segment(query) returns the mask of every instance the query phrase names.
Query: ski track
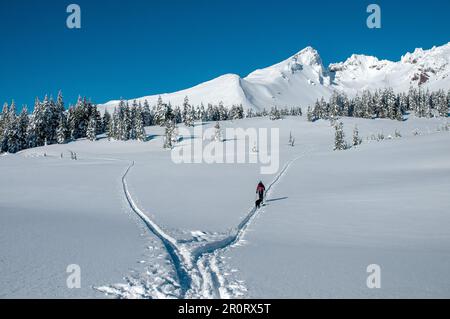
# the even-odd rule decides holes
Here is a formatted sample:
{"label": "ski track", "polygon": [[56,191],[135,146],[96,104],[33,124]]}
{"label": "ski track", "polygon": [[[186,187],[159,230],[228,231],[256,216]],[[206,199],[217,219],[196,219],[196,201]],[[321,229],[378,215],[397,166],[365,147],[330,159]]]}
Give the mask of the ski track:
{"label": "ski track", "polygon": [[[217,263],[217,253],[233,246],[241,240],[245,234],[248,227],[259,213],[264,211],[264,208],[256,209],[253,205],[248,211],[244,218],[225,238],[207,243],[198,247],[190,248],[188,243],[183,243],[178,241],[166,232],[143,211],[141,210],[133,199],[129,190],[126,178],[130,171],[136,163],[132,160],[122,177],[122,185],[126,200],[132,211],[145,223],[148,228],[163,244],[169,256],[177,277],[177,283],[180,288],[180,298],[229,298],[233,297],[232,291],[230,292],[226,284],[226,280],[220,272],[220,268]],[[283,176],[294,162],[310,153],[311,149],[288,161],[283,167],[266,189],[266,197],[269,197],[273,189],[279,182]]]}

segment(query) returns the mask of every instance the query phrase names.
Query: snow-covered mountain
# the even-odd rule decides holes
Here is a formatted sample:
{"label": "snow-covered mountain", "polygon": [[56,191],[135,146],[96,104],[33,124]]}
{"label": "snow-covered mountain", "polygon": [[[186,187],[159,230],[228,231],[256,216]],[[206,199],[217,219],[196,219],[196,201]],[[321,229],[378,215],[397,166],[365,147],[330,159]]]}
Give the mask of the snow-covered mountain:
{"label": "snow-covered mountain", "polygon": [[[225,106],[242,104],[246,108],[262,109],[274,106],[282,107],[289,106],[307,106],[322,97],[328,98],[334,90],[342,91],[351,96],[364,89],[372,90],[385,87],[391,87],[396,91],[406,91],[412,86],[421,86],[433,90],[450,88],[450,42],[444,45],[427,50],[417,49],[411,53],[407,53],[397,62],[385,60],[380,60],[373,56],[359,55],[354,54],[344,62],[330,64],[326,69],[323,64],[319,54],[314,48],[308,47],[287,59],[275,65],[254,71],[244,78],[234,74],[227,74],[185,90],[172,93],[160,94],[163,100],[174,105],[181,105],[187,95],[191,104],[196,105],[218,104],[222,101]],[[159,94],[135,99],[142,102],[146,100],[152,105],[156,104]],[[100,105],[101,110],[105,108],[112,111],[119,101],[116,100]]]}

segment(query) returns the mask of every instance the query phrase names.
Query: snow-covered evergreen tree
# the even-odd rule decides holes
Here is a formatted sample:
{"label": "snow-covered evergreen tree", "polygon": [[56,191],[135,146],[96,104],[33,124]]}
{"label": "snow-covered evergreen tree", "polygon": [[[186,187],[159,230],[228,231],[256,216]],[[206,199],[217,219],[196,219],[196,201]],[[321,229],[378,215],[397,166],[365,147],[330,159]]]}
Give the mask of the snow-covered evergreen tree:
{"label": "snow-covered evergreen tree", "polygon": [[340,122],[335,125],[335,141],[334,150],[343,150],[347,149],[347,145],[345,141],[345,137],[343,129],[343,124],[344,123]]}
{"label": "snow-covered evergreen tree", "polygon": [[173,110],[173,118],[175,122],[175,123],[179,124],[177,123],[182,123],[182,112],[179,106],[176,106]]}
{"label": "snow-covered evergreen tree", "polygon": [[87,139],[91,141],[95,141],[96,139],[97,125],[97,121],[95,116],[91,116],[91,117],[88,123],[87,131],[86,135]]}
{"label": "snow-covered evergreen tree", "polygon": [[213,136],[214,141],[218,142],[222,142],[223,141],[222,137],[222,133],[219,121],[217,121],[214,127],[215,131],[214,132],[214,138]]}
{"label": "snow-covered evergreen tree", "polygon": [[184,123],[187,127],[191,127],[194,126],[195,116],[195,111],[191,105],[189,103],[188,97],[186,96],[183,103],[182,118],[182,119]]}
{"label": "snow-covered evergreen tree", "polygon": [[449,107],[449,102],[443,90],[440,90],[438,93],[437,99],[436,104],[437,102],[437,109],[439,116],[444,117],[448,117]]}
{"label": "snow-covered evergreen tree", "polygon": [[18,118],[18,127],[17,131],[18,137],[18,142],[21,150],[28,148],[28,138],[27,134],[29,123],[29,119],[28,110],[26,105],[24,105],[20,114]]}
{"label": "snow-covered evergreen tree", "polygon": [[355,125],[353,132],[353,146],[357,146],[361,144],[362,142],[362,140],[359,135],[359,131],[357,126]]}
{"label": "snow-covered evergreen tree", "polygon": [[135,119],[134,124],[135,138],[140,141],[145,141],[146,139],[146,135],[144,127],[144,112],[142,107],[138,107],[136,111]]}
{"label": "snow-covered evergreen tree", "polygon": [[115,108],[110,120],[108,126],[106,130],[106,135],[108,139],[108,140],[117,139],[118,139],[117,125],[118,117],[118,113],[117,108]]}
{"label": "snow-covered evergreen tree", "polygon": [[144,126],[149,126],[153,125],[153,115],[150,108],[149,104],[147,100],[145,100],[143,106],[143,116]]}
{"label": "snow-covered evergreen tree", "polygon": [[176,125],[173,120],[167,120],[165,126],[165,132],[164,143],[163,147],[166,148],[172,149],[174,144],[174,142],[176,139]]}
{"label": "snow-covered evergreen tree", "polygon": [[7,152],[11,153],[15,153],[20,150],[20,145],[18,137],[18,124],[16,112],[16,109],[14,101],[12,101],[8,114],[8,117],[6,121],[6,130],[5,134],[7,137]]}
{"label": "snow-covered evergreen tree", "polygon": [[111,114],[107,111],[109,110],[105,110],[105,114],[104,112],[101,122],[102,122],[103,132],[101,133],[107,133],[108,129],[109,129],[110,123],[112,119],[111,118]]}
{"label": "snow-covered evergreen tree", "polygon": [[161,96],[159,96],[157,102],[157,104],[155,108],[154,117],[154,123],[161,126],[165,125],[165,118],[166,110],[166,106],[163,102]]}
{"label": "snow-covered evergreen tree", "polygon": [[63,144],[67,142],[67,138],[68,132],[67,122],[64,116],[61,116],[57,130],[57,143],[59,144]]}
{"label": "snow-covered evergreen tree", "polygon": [[270,115],[270,119],[273,120],[278,120],[282,118],[282,116],[280,110],[275,106],[271,108]]}
{"label": "snow-covered evergreen tree", "polygon": [[0,153],[2,152],[6,152],[8,148],[8,130],[7,132],[8,127],[9,113],[9,108],[7,103],[6,102],[3,106],[2,112],[0,115]]}
{"label": "snow-covered evergreen tree", "polygon": [[228,112],[224,105],[222,101],[219,102],[218,110],[215,112],[218,113],[218,120],[225,121],[223,120],[228,120]]}

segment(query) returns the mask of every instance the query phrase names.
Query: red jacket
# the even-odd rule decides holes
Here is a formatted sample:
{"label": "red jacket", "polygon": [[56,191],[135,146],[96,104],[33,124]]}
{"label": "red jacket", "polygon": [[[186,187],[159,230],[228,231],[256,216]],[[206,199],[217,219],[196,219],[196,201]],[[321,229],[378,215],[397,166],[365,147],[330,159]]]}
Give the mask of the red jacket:
{"label": "red jacket", "polygon": [[256,193],[260,193],[265,191],[265,187],[264,184],[260,183],[259,183],[256,190]]}

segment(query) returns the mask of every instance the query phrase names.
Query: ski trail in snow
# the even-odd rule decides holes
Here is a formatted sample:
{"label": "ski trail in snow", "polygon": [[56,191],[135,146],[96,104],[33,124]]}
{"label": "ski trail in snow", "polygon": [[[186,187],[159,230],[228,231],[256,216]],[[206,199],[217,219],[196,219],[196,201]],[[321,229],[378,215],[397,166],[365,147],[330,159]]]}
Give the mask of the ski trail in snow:
{"label": "ski trail in snow", "polygon": [[[256,209],[253,205],[249,210],[241,222],[223,239],[212,241],[198,247],[190,248],[188,243],[180,243],[166,232],[142,210],[138,206],[131,196],[126,178],[130,171],[134,166],[136,162],[132,161],[127,168],[122,176],[122,181],[123,191],[127,202],[132,211],[143,221],[148,228],[163,244],[170,258],[172,265],[175,270],[181,292],[179,298],[229,298],[233,296],[221,271],[217,261],[217,254],[239,242],[245,234],[248,227],[254,219],[264,209]],[[310,153],[311,149],[297,156],[286,163],[266,189],[266,197],[270,196],[271,192],[294,162]]]}
{"label": "ski trail in snow", "polygon": [[132,198],[128,188],[126,177],[131,169],[135,164],[134,160],[129,166],[122,177],[122,184],[126,199],[130,207],[144,222],[151,231],[154,234],[159,238],[164,245],[170,257],[177,274],[182,296],[182,298],[191,285],[191,279],[185,266],[190,260],[190,254],[182,247],[178,246],[176,239],[172,237],[165,232],[142,211],[141,211]]}
{"label": "ski trail in snow", "polygon": [[[218,293],[220,298],[226,298],[230,297],[226,292],[225,284],[223,278],[219,272],[220,270],[216,265],[216,258],[215,254],[232,246],[241,240],[245,234],[248,227],[252,222],[258,213],[259,212],[263,211],[263,209],[257,209],[253,206],[248,212],[246,216],[236,228],[233,233],[224,239],[208,243],[195,249],[193,253],[194,260],[201,265],[206,264],[210,266],[205,271],[205,267],[198,267],[202,274],[202,277],[211,277],[216,278],[216,282],[215,289]],[[266,190],[266,197],[269,197],[273,188],[278,184],[281,178],[288,170],[291,165],[299,159],[305,156],[311,152],[311,148],[306,152],[301,154],[287,162],[279,173],[275,177]]]}

